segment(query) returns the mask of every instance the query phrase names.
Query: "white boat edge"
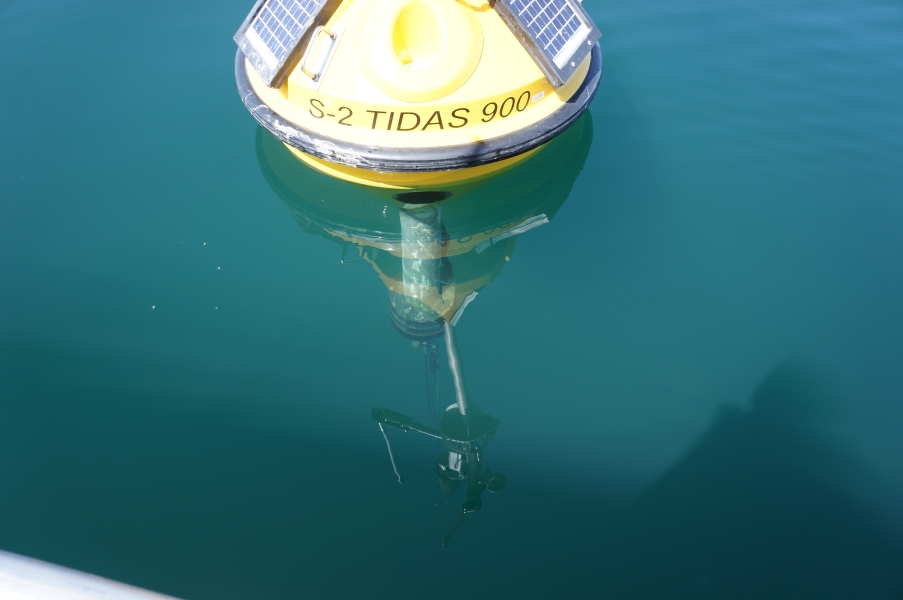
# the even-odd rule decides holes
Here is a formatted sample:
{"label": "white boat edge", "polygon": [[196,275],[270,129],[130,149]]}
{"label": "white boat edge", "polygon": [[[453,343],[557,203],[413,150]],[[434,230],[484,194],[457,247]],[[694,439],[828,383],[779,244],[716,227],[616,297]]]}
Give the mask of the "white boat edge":
{"label": "white boat edge", "polygon": [[173,597],[160,594],[46,562],[0,550],[0,599],[9,600],[177,600]]}

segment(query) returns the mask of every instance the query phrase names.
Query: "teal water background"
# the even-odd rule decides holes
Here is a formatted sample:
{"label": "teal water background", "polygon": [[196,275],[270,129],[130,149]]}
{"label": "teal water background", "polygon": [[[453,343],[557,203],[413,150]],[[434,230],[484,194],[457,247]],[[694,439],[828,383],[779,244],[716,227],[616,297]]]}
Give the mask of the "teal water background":
{"label": "teal water background", "polygon": [[[903,6],[874,0],[584,2],[603,34],[603,81],[591,108],[593,139],[583,170],[551,222],[521,235],[504,269],[468,308],[457,329],[471,396],[503,423],[486,456],[508,483],[463,523],[445,551],[440,540],[457,518],[462,497],[441,495],[434,476],[437,445],[412,433],[390,432],[405,484],[398,485],[370,408],[386,406],[425,421],[423,352],[392,330],[384,285],[366,263],[340,264],[340,246],[303,230],[260,169],[257,126],[235,93],[232,36],[251,2],[3,1],[0,13],[0,548],[186,598],[582,596],[632,598],[903,598]],[[439,372],[443,398],[453,397],[447,370]],[[340,197],[348,188],[309,176]]]}

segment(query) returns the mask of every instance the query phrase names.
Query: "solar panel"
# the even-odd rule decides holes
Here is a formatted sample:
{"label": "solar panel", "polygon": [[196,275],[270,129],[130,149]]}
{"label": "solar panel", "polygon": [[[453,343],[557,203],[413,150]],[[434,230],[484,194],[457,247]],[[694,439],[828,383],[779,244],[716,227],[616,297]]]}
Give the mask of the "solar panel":
{"label": "solar panel", "polygon": [[296,61],[301,42],[318,16],[331,0],[258,0],[234,37],[236,42],[267,85],[277,87],[283,82]]}
{"label": "solar panel", "polygon": [[574,0],[498,0],[495,4],[496,10],[528,51],[553,86],[558,87],[565,84],[599,38],[601,34],[580,4]]}

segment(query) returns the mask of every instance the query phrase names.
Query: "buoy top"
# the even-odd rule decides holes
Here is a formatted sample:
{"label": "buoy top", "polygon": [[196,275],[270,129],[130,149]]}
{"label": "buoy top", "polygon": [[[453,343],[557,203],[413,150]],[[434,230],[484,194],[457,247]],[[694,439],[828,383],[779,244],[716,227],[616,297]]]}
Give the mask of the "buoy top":
{"label": "buoy top", "polygon": [[259,0],[236,36],[244,61],[235,70],[244,102],[258,121],[283,141],[308,156],[344,166],[385,171],[440,171],[488,164],[524,154],[548,141],[576,120],[588,104],[596,88],[602,61],[596,43],[600,34],[577,0],[436,0]]}

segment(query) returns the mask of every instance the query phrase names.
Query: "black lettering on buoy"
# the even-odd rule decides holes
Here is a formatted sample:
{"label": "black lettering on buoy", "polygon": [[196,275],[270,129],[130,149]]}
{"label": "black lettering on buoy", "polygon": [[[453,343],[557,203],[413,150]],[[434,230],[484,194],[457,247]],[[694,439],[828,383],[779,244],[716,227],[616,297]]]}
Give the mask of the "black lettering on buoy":
{"label": "black lettering on buoy", "polygon": [[[524,91],[518,99],[516,107],[519,112],[522,112],[528,106],[530,99],[530,95],[531,97],[530,91]],[[523,99],[523,106],[521,106],[521,102]]]}
{"label": "black lettering on buoy", "polygon": [[[397,127],[397,131],[410,131],[416,129],[420,124],[420,118],[417,113],[409,112],[400,112],[399,119]],[[416,118],[416,122],[413,127],[405,128],[402,127],[403,120],[405,115],[412,115]]]}
{"label": "black lettering on buoy", "polygon": [[[498,106],[496,102],[491,102],[484,105],[483,112],[484,116],[487,117],[482,119],[483,122],[489,122],[495,117],[498,110]],[[489,109],[491,105],[491,110]]]}
{"label": "black lettering on buoy", "polygon": [[348,111],[347,115],[338,121],[338,125],[339,124],[347,126],[353,126],[349,123],[344,122],[354,114],[351,109],[343,106],[338,108],[341,111]]}
{"label": "black lettering on buoy", "polygon": [[[513,112],[515,105],[515,99],[512,97],[508,97],[502,103],[499,111],[499,115],[503,118],[509,116]],[[511,106],[507,109],[507,113],[505,108],[509,101],[511,102]]]}
{"label": "black lettering on buoy", "polygon": [[440,111],[437,110],[431,115],[429,119],[423,127],[422,130],[426,130],[430,125],[439,125],[440,129],[444,129]]}
{"label": "black lettering on buoy", "polygon": [[[310,112],[313,117],[319,119],[324,117],[325,113],[321,109],[325,106],[321,101],[312,98],[310,101],[312,108]],[[315,109],[320,115],[315,114],[314,111]]]}
{"label": "black lettering on buoy", "polygon": [[387,130],[391,131],[393,121],[394,119],[394,112],[390,112],[390,115],[388,123]]}
{"label": "black lettering on buoy", "polygon": [[464,122],[461,123],[456,125],[456,124],[450,122],[449,125],[452,128],[459,128],[467,125],[468,121],[466,117],[456,114],[461,111],[467,113],[471,112],[466,108],[458,108],[453,110],[451,114],[454,119],[458,119]]}
{"label": "black lettering on buoy", "polygon": [[378,117],[381,114],[386,114],[386,112],[384,111],[380,111],[366,110],[366,112],[374,114],[373,115],[373,119],[371,129],[375,129]]}

